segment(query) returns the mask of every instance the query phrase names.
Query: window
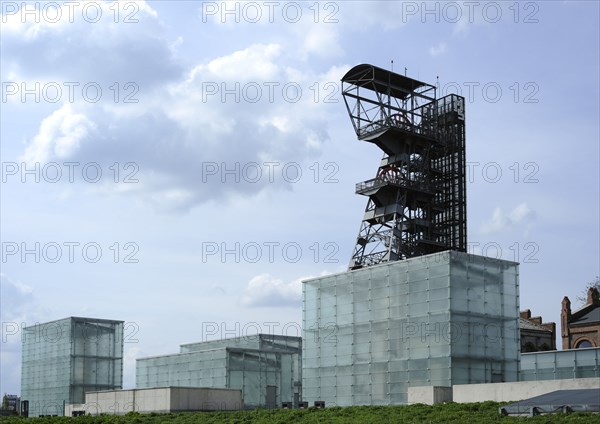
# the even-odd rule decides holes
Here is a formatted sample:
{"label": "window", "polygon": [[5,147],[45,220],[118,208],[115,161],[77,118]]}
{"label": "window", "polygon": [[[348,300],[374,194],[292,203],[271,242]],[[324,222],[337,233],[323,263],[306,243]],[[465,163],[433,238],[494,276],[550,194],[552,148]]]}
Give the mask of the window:
{"label": "window", "polygon": [[540,348],[540,351],[549,351],[551,350],[549,345],[547,343],[543,343]]}
{"label": "window", "polygon": [[592,343],[590,341],[586,340],[581,340],[583,341],[578,342],[576,346],[576,348],[588,348],[593,347]]}

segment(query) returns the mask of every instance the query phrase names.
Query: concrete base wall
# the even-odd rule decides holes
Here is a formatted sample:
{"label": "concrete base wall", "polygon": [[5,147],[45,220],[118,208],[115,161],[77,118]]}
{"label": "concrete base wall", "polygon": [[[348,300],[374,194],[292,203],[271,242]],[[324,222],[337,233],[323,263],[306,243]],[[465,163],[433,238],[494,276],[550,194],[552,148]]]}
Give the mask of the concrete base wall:
{"label": "concrete base wall", "polygon": [[65,406],[65,416],[71,416],[73,411],[85,411],[86,415],[97,415],[101,414],[122,415],[133,411],[143,413],[155,412],[160,413],[191,411],[224,411],[239,410],[243,408],[242,390],[233,389],[175,387],[167,387],[163,388],[157,388],[91,392],[86,393],[86,404],[74,404]]}
{"label": "concrete base wall", "polygon": [[452,401],[459,403],[465,403],[491,401],[501,402],[518,401],[552,392],[558,390],[583,389],[598,389],[600,394],[600,381],[596,378],[580,378],[576,379],[550,380],[498,383],[475,384],[455,385],[451,387],[430,386],[414,387],[408,387],[408,404],[421,403],[429,405]]}
{"label": "concrete base wall", "polygon": [[[116,392],[119,397],[124,398],[123,401],[131,399],[133,401],[132,410],[138,412],[171,412],[170,388],[156,388],[158,389],[140,390],[129,390],[128,393],[122,393]],[[86,404],[89,395],[91,397],[93,393],[86,395]],[[128,394],[132,394],[133,398]]]}
{"label": "concrete base wall", "polygon": [[72,412],[74,411],[78,411],[85,410],[85,404],[65,404],[64,416],[72,416]]}
{"label": "concrete base wall", "polygon": [[242,397],[242,390],[214,388],[179,388],[171,388],[171,412],[187,411],[191,410],[210,411],[223,411],[238,410],[243,408]]}
{"label": "concrete base wall", "polygon": [[429,405],[446,402],[451,402],[453,399],[453,392],[451,387],[435,386],[423,386],[419,387],[408,387],[408,403],[410,404],[421,403]]}
{"label": "concrete base wall", "polygon": [[600,381],[596,378],[580,378],[576,379],[547,380],[516,382],[480,384],[456,385],[452,387],[453,391],[453,401],[458,403],[481,402],[490,400],[499,402],[508,401],[517,401],[563,389],[585,389],[598,388],[600,391]]}

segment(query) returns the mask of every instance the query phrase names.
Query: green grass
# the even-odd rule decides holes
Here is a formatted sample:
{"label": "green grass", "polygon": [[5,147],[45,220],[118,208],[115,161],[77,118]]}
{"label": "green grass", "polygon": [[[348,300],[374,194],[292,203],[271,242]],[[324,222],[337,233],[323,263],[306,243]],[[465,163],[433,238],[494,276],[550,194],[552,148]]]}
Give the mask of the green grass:
{"label": "green grass", "polygon": [[600,423],[600,418],[598,414],[585,413],[557,414],[525,418],[503,417],[498,413],[498,407],[507,403],[484,402],[465,404],[449,403],[430,406],[419,404],[403,406],[372,406],[332,407],[324,409],[292,410],[268,410],[264,409],[248,411],[200,413],[154,414],[130,413],[124,416],[103,415],[105,416],[34,418],[5,417],[0,419],[4,423],[21,423],[25,422],[46,423],[88,423],[92,424],[105,423],[123,424],[144,423],[163,423],[182,424],[186,423],[211,424],[221,423],[236,424],[264,423],[273,424],[304,423],[354,423],[358,424],[379,423],[385,424],[392,423],[488,423],[502,422],[507,424],[513,422],[542,423]]}

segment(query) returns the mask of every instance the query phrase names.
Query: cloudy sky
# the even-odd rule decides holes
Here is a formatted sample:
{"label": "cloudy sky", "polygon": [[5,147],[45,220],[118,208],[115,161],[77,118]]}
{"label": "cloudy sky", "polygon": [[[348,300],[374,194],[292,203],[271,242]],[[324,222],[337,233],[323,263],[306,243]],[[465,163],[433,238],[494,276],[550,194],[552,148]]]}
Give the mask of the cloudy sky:
{"label": "cloudy sky", "polygon": [[301,326],[301,279],[346,269],[367,199],[354,194],[354,183],[374,177],[382,153],[375,146],[357,141],[340,94],[340,77],[355,64],[369,63],[394,70],[439,86],[439,94],[458,93],[467,98],[468,234],[470,252],[520,261],[521,307],[558,323],[562,296],[576,297],[599,272],[599,4],[591,1],[517,2],[225,2],[169,1],[41,3],[37,8],[3,0],[1,20],[1,239],[1,393],[20,393],[20,328],[72,315],[125,320],[125,387],[135,386],[135,358],[176,352],[180,343],[260,332],[297,335]]}

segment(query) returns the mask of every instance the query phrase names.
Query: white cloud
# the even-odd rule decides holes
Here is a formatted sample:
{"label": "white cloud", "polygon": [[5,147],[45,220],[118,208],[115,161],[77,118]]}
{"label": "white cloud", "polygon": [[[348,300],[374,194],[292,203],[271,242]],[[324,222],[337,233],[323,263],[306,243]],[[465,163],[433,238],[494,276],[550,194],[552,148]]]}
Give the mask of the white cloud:
{"label": "white cloud", "polygon": [[305,277],[286,283],[281,280],[276,278],[268,273],[263,273],[252,278],[249,282],[246,288],[245,293],[241,301],[242,305],[252,307],[300,307],[302,300],[302,285],[301,281],[311,277]]}
{"label": "white cloud", "polygon": [[[333,9],[328,10],[330,19],[338,19],[339,23],[346,26],[354,31],[371,31],[373,27],[377,28],[378,34],[381,29],[386,31],[390,31],[405,25],[414,20],[420,19],[420,13],[412,13],[409,9],[413,6],[407,2],[383,1],[355,1],[351,2],[344,2],[338,3],[339,11],[335,14]],[[321,18],[324,22],[325,17]]]}
{"label": "white cloud", "polygon": [[[263,273],[252,278],[248,283],[241,301],[242,306],[255,307],[302,307],[302,281],[315,278],[315,275],[309,275],[301,277],[287,283],[280,279],[275,277],[269,273]],[[322,271],[317,275],[321,277],[332,273],[329,271]],[[335,272],[341,272],[346,269],[343,267]]]}
{"label": "white cloud", "polygon": [[4,34],[17,35],[28,41],[32,41],[49,34],[67,32],[69,26],[82,25],[94,25],[116,23],[138,23],[145,15],[153,18],[157,18],[157,12],[144,0],[137,0],[130,6],[117,6],[119,2],[95,1],[88,5],[83,2],[73,2],[69,4],[54,3],[48,5],[26,2],[7,4],[2,8],[3,12],[2,18],[3,30]]}
{"label": "white cloud", "polygon": [[278,76],[279,68],[273,61],[281,55],[281,46],[277,44],[256,44],[245,49],[236,51],[231,54],[214,59],[206,65],[202,65],[192,71],[192,78],[198,73],[203,71],[207,71],[220,80],[241,82],[248,81],[269,81]]}
{"label": "white cloud", "polygon": [[489,234],[496,233],[510,229],[511,229],[520,224],[530,223],[535,217],[535,212],[525,202],[518,205],[506,214],[500,207],[496,207],[493,212],[491,219],[481,225],[480,230],[482,234]]}
{"label": "white cloud", "polygon": [[307,29],[304,33],[303,49],[302,52],[306,58],[311,55],[328,58],[343,57],[344,51],[339,40],[340,32],[338,25],[331,25],[321,24]]}
{"label": "white cloud", "polygon": [[[43,320],[47,314],[42,305],[39,305],[35,297],[35,288],[29,284],[23,282],[2,272],[0,275],[0,319],[2,323],[8,323],[15,324],[19,330],[24,326],[32,325]],[[20,332],[14,342],[20,344]]]}
{"label": "white cloud", "polygon": [[442,42],[435,46],[430,47],[429,52],[431,56],[438,56],[446,52],[446,43]]}
{"label": "white cloud", "polygon": [[25,151],[21,159],[29,163],[40,162],[45,162],[52,158],[59,159],[66,159],[74,155],[80,147],[80,143],[95,129],[95,124],[87,118],[84,114],[75,112],[70,104],[66,104],[43,120],[36,135]]}
{"label": "white cloud", "polygon": [[175,212],[188,210],[197,200],[197,198],[193,191],[186,189],[169,189],[162,191],[153,191],[146,199],[155,209],[161,212]]}
{"label": "white cloud", "polygon": [[468,22],[468,17],[464,16],[458,21],[458,22],[454,24],[453,29],[453,35],[466,34],[469,32],[470,28],[473,24]]}
{"label": "white cloud", "polygon": [[[153,91],[152,95],[135,104],[116,104],[110,101],[92,104],[72,103],[64,105],[42,120],[37,134],[30,139],[22,156],[24,160],[43,162],[66,159],[82,163],[96,162],[107,167],[120,158],[125,162],[135,162],[140,168],[140,183],[132,190],[120,190],[115,184],[106,187],[99,184],[93,187],[106,193],[106,189],[138,196],[161,211],[187,211],[195,205],[231,195],[253,196],[264,190],[289,188],[289,183],[281,179],[273,182],[266,178],[250,183],[242,179],[229,178],[224,184],[219,175],[207,181],[203,165],[210,162],[224,168],[268,161],[301,163],[319,154],[323,143],[328,139],[326,98],[332,91],[326,83],[339,80],[339,68],[333,68],[322,74],[283,65],[282,47],[276,44],[254,45],[194,66],[187,76]],[[318,90],[319,100],[315,101],[315,86]]]}
{"label": "white cloud", "polygon": [[10,285],[17,289],[18,293],[22,295],[28,295],[33,293],[34,289],[30,286],[19,281],[12,280],[9,276],[4,273],[0,273],[0,280],[2,284],[6,287]]}
{"label": "white cloud", "polygon": [[[3,26],[2,42],[3,58],[3,81],[6,73],[17,72],[23,80],[66,82],[79,83],[76,91],[89,82],[100,84],[106,98],[110,97],[110,86],[117,82],[135,81],[146,95],[157,85],[161,85],[180,74],[181,70],[173,61],[173,52],[168,41],[163,38],[164,29],[153,9],[144,1],[129,2],[129,6],[111,6],[112,2],[91,2],[96,6],[84,10],[84,3],[72,4],[73,10],[63,6],[59,21],[52,22],[40,15],[37,23],[34,15],[21,16],[20,12],[1,17],[7,21]],[[95,8],[100,8],[100,19],[96,22],[93,15]],[[138,22],[124,22],[129,18]]]}
{"label": "white cloud", "polygon": [[21,282],[12,279],[3,271],[0,275],[0,320],[2,335],[0,361],[1,377],[1,389],[6,389],[6,386],[13,387],[20,387],[20,364],[21,350],[22,328],[35,322],[29,312],[36,309],[32,308],[33,296],[33,288]]}
{"label": "white cloud", "polygon": [[0,361],[0,367],[1,373],[0,388],[3,392],[7,387],[11,390],[20,387],[21,351],[22,332],[24,327],[40,322],[41,305],[35,303],[34,289],[29,285],[10,277],[3,271],[0,275],[0,321],[2,328],[2,335]]}
{"label": "white cloud", "polygon": [[509,217],[510,221],[514,223],[519,223],[524,221],[535,216],[535,212],[525,203],[521,203],[510,212]]}

